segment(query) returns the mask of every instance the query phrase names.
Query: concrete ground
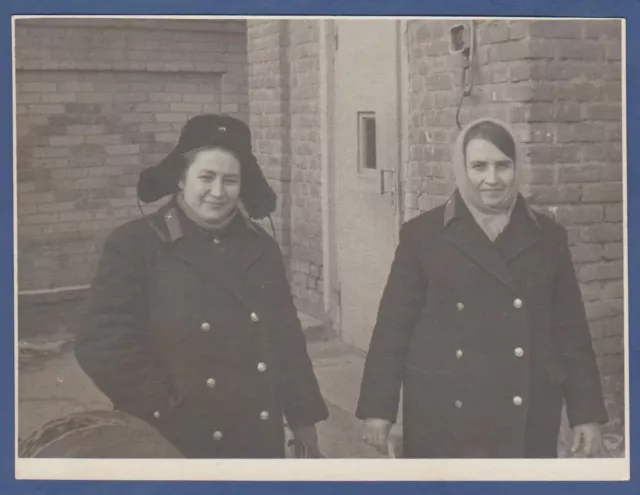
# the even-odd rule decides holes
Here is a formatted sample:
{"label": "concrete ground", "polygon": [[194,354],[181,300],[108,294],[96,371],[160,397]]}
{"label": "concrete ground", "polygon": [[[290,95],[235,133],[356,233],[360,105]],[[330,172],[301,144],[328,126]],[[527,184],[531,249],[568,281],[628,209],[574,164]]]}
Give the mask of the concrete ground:
{"label": "concrete ground", "polygon": [[[19,377],[19,402],[18,435],[22,439],[47,422],[75,412],[112,408],[110,402],[93,384],[79,367],[73,354],[69,335],[48,335],[45,340],[24,342]],[[321,450],[326,457],[337,458],[370,458],[383,457],[380,453],[360,440],[360,422],[354,415],[364,356],[335,341],[327,342],[313,338],[309,344],[309,350],[323,394],[330,410],[330,419],[317,425]],[[315,332],[313,320],[303,319],[306,328],[311,334]]]}

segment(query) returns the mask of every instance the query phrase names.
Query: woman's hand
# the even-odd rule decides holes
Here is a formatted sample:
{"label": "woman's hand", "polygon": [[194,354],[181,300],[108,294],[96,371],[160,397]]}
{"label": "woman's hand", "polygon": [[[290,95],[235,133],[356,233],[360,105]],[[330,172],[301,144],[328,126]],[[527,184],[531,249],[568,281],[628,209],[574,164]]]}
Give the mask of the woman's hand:
{"label": "woman's hand", "polygon": [[593,423],[587,423],[574,427],[573,438],[573,445],[571,451],[574,455],[579,452],[586,457],[592,457],[600,451],[602,444],[601,432],[599,424]]}
{"label": "woman's hand", "polygon": [[307,457],[312,458],[323,458],[323,456],[319,449],[317,431],[315,425],[308,426],[301,426],[291,429],[296,443],[305,447],[307,451]]}
{"label": "woman's hand", "polygon": [[386,454],[388,450],[387,447],[387,443],[392,425],[389,420],[377,418],[368,418],[363,421],[363,431],[362,438],[365,442]]}

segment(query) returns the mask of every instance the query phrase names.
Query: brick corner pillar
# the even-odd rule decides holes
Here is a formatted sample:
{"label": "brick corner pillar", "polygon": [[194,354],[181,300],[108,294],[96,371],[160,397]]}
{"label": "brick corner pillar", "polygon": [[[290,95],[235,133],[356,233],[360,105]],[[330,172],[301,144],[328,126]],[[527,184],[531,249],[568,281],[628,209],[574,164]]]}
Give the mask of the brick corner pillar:
{"label": "brick corner pillar", "polygon": [[261,19],[247,21],[247,37],[249,97],[249,121],[252,132],[254,149],[259,163],[272,187],[278,196],[278,207],[273,217],[277,238],[283,252],[287,267],[290,254],[291,222],[291,200],[290,129],[291,125],[289,89],[288,30],[288,21],[282,20]]}

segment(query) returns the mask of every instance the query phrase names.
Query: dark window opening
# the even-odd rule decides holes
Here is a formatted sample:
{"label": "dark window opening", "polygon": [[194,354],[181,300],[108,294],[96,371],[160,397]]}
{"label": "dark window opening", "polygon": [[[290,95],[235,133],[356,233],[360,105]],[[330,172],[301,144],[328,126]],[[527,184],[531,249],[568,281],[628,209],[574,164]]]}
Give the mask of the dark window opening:
{"label": "dark window opening", "polygon": [[359,113],[359,153],[360,161],[359,166],[360,170],[373,170],[377,169],[376,145],[376,127],[375,114],[371,112]]}

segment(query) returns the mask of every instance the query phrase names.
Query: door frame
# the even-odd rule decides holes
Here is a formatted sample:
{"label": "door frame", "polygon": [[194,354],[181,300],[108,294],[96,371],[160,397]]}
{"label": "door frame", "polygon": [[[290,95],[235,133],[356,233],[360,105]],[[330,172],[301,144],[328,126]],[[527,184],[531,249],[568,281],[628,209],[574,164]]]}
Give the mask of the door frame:
{"label": "door frame", "polygon": [[[335,152],[335,94],[336,82],[334,62],[335,50],[339,49],[339,34],[334,20],[326,18],[319,20],[319,67],[320,79],[319,102],[320,120],[322,239],[323,275],[323,304],[326,317],[325,325],[341,337],[340,279],[337,269],[336,213]],[[390,20],[396,23],[397,81],[398,122],[396,127],[398,135],[397,163],[394,178],[395,196],[394,200],[395,236],[397,241],[404,218],[403,176],[407,166],[409,143],[409,73],[408,20]]]}

